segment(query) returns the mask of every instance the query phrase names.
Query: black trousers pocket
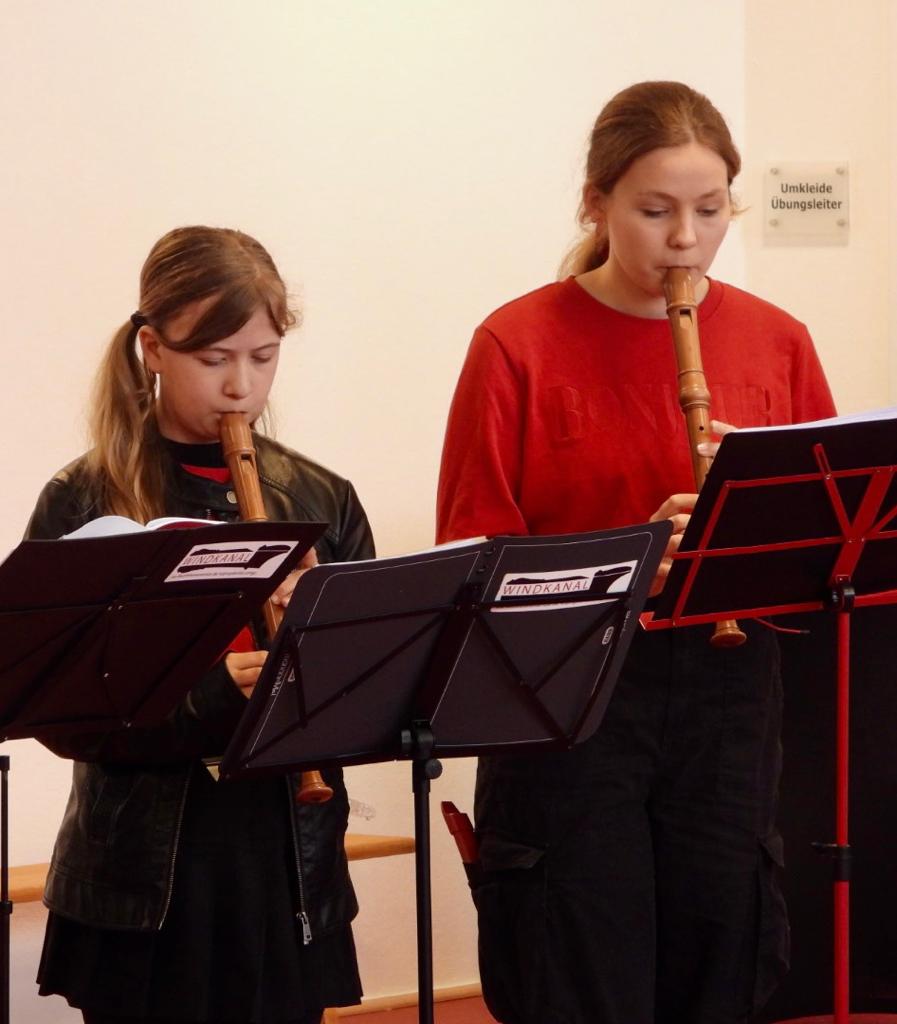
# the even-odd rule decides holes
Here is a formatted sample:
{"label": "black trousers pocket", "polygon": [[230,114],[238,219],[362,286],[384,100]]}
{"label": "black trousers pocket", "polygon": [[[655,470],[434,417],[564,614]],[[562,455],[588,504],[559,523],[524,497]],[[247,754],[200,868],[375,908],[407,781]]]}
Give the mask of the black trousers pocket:
{"label": "black trousers pocket", "polygon": [[780,877],[784,862],[782,837],[777,833],[773,833],[760,840],[758,868],[758,904],[757,957],[752,996],[752,1012],[758,1011],[768,1000],[788,970],[790,962],[790,930],[785,902],[780,885]]}

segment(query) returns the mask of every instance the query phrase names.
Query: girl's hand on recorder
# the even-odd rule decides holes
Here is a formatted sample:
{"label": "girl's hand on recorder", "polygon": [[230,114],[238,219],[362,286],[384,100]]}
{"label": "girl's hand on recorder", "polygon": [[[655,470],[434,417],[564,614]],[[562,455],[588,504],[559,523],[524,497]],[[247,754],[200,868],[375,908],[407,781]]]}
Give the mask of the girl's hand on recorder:
{"label": "girl's hand on recorder", "polygon": [[649,591],[650,596],[655,596],[661,591],[672,566],[672,556],[678,549],[684,532],[689,521],[691,512],[697,499],[697,494],[675,494],[668,498],[650,518],[649,522],[658,522],[668,519],[673,523],[673,532],[668,541],[661,561]]}
{"label": "girl's hand on recorder", "polygon": [[295,588],[302,575],[310,569],[318,565],[318,561],[315,548],[311,547],[302,558],[297,568],[290,572],[274,592],[270,599],[273,604],[285,608],[288,604]]}
{"label": "girl's hand on recorder", "polygon": [[[701,441],[696,447],[698,454],[712,459],[716,454],[719,448],[721,441]],[[715,420],[711,420],[710,427],[712,433],[720,438],[731,432],[736,431],[738,428],[722,421]]]}
{"label": "girl's hand on recorder", "polygon": [[[268,652],[263,650],[244,652],[229,652],[225,657],[225,665],[234,683],[246,698],[250,697],[259,678]],[[271,597],[272,603],[284,607],[288,604],[297,583],[302,574],[318,564],[316,552],[313,546],[303,557],[298,566],[285,578]]]}
{"label": "girl's hand on recorder", "polygon": [[229,652],[225,657],[225,665],[234,683],[247,700],[251,695],[258,680],[268,652],[263,650],[240,652]]}

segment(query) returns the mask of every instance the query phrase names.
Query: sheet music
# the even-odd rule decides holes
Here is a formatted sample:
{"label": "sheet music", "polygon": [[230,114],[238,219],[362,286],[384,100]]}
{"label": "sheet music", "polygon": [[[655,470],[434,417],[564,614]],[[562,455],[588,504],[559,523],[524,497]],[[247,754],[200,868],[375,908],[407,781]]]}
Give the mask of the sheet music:
{"label": "sheet music", "polygon": [[202,527],[220,525],[218,521],[198,519],[187,517],[161,517],[142,524],[125,516],[109,515],[92,520],[76,530],[64,535],[63,539],[111,536],[123,534],[177,528]]}
{"label": "sheet music", "polygon": [[818,420],[785,425],[752,427],[737,430],[737,434],[762,433],[773,431],[818,429],[820,427],[832,427],[851,423],[878,422],[884,422],[897,419],[897,406],[874,410],[864,411]]}

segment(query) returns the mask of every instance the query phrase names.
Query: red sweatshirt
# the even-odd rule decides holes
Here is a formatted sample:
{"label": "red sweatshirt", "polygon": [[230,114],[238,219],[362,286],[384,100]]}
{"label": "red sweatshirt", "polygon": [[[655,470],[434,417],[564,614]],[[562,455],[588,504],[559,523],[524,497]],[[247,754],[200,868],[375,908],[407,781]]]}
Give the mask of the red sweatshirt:
{"label": "red sweatshirt", "polygon": [[[534,291],[496,310],[475,332],[451,406],[441,466],[437,512],[439,541],[483,535],[589,531],[646,521],[670,494],[694,491],[685,420],[678,403],[677,366],[668,320],[633,317],[605,307],[570,278]],[[698,313],[703,365],[712,400],[711,417],[739,426],[783,424],[828,417],[836,413],[829,390],[806,327],[776,307],[734,287],[713,281]]]}

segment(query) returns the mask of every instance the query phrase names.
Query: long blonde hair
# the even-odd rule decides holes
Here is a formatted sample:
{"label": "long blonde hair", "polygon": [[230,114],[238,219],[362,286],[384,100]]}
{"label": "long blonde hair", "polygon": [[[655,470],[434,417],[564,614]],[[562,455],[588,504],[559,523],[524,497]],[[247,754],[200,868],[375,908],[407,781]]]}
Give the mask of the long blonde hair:
{"label": "long blonde hair", "polygon": [[[741,166],[740,156],[723,117],[707,97],[682,83],[667,81],[646,81],[631,86],[616,94],[599,113],[592,131],[586,164],[585,187],[592,186],[607,196],[636,159],[656,149],[696,142],[714,151],[726,163],[728,183],[730,187]],[[588,233],[568,252],[561,265],[559,277],[581,274],[602,265],[608,258],[608,238],[603,225],[591,225],[583,202],[578,209],[578,222]]]}
{"label": "long blonde hair", "polygon": [[[170,231],[154,245],[141,271],[139,311],[113,335],[96,375],[89,423],[92,445],[87,458],[88,478],[103,511],[145,522],[164,512],[163,450],[156,420],[156,376],[146,368],[137,351],[137,333],[144,323],[155,328],[166,345],[179,352],[195,351],[238,332],[259,308],[265,308],[281,337],[296,323],[297,316],[290,308],[285,286],[269,253],[254,238],[235,230],[192,225]],[[214,299],[186,340],[173,344],[164,337],[164,325],[187,305],[214,295]]]}

